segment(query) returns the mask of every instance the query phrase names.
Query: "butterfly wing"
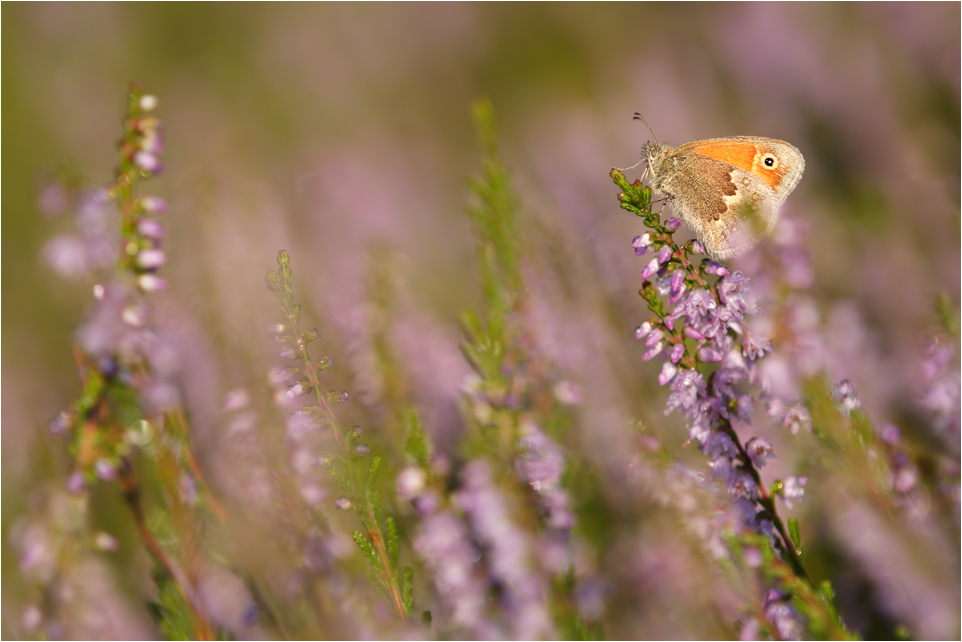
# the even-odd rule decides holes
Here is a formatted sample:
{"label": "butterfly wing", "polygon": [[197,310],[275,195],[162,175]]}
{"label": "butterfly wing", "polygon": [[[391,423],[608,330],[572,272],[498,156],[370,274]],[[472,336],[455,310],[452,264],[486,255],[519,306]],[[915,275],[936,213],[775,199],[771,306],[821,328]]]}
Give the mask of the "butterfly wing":
{"label": "butterfly wing", "polygon": [[727,162],[697,153],[684,153],[685,144],[674,150],[672,171],[660,189],[671,197],[673,207],[679,215],[696,233],[710,255],[719,259],[727,259],[755,244],[760,236],[770,231],[775,223],[781,201],[768,183]]}
{"label": "butterfly wing", "polygon": [[675,149],[675,153],[683,155],[695,154],[717,160],[739,169],[760,180],[771,189],[779,204],[783,202],[795,187],[800,179],[804,170],[805,164],[803,156],[797,148],[783,141],[760,137],[738,136],[726,138],[702,140],[684,144]]}

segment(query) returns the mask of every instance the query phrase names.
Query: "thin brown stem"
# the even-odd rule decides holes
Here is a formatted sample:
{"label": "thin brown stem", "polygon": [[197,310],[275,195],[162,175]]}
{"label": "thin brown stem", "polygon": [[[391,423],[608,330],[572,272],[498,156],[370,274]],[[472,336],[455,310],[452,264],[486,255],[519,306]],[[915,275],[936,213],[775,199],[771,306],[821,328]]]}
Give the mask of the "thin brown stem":
{"label": "thin brown stem", "polygon": [[176,427],[176,431],[183,441],[185,455],[188,467],[194,477],[204,490],[204,498],[219,520],[225,520],[226,512],[214,495],[197,461],[193,450],[190,446],[188,436],[188,423],[181,407],[178,406],[167,414],[167,419]]}
{"label": "thin brown stem", "polygon": [[759,473],[753,464],[747,452],[729,421],[725,420],[722,425],[734,442],[739,453],[739,458],[743,466],[752,477],[758,489],[759,503],[767,510],[773,523],[788,554],[791,567],[796,575],[811,584],[811,579],[802,565],[799,558],[799,553],[778,514],[773,497],[768,492],[762,481]]}
{"label": "thin brown stem", "polygon": [[123,457],[119,470],[119,475],[125,498],[133,516],[141,537],[151,554],[177,586],[182,598],[189,608],[191,613],[196,639],[207,640],[214,640],[214,630],[212,626],[195,606],[189,581],[185,574],[167,554],[152,533],[147,525],[140,497],[140,490],[128,460]]}
{"label": "thin brown stem", "polygon": [[[393,577],[390,560],[385,547],[378,528],[368,529],[368,533],[380,558],[383,571],[383,578],[391,594],[392,599],[397,615],[402,622],[406,621],[406,616],[400,592]],[[376,521],[372,510],[368,507],[368,516],[372,523]]]}

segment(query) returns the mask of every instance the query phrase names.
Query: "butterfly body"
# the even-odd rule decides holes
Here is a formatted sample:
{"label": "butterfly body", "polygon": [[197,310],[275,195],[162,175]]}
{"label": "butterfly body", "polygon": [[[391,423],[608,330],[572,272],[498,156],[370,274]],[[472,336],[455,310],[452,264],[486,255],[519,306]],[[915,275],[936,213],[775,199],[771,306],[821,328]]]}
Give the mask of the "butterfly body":
{"label": "butterfly body", "polygon": [[739,136],[689,142],[676,147],[648,142],[643,151],[647,161],[651,187],[669,198],[675,213],[694,230],[709,254],[715,259],[728,259],[751,247],[774,227],[782,204],[797,184],[804,170],[804,159],[798,149],[785,142],[768,138]]}

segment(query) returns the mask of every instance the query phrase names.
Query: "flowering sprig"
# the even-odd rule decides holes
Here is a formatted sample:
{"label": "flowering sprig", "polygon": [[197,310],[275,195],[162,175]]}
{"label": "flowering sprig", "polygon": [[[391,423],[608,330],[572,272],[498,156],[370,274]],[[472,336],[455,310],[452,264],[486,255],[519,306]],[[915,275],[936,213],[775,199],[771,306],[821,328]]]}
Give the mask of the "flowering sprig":
{"label": "flowering sprig", "polygon": [[[754,529],[764,533],[774,526],[779,535],[776,545],[785,550],[789,561],[801,576],[805,576],[794,543],[777,515],[772,495],[762,483],[759,470],[773,453],[768,441],[755,438],[743,444],[735,429],[736,424],[749,424],[757,402],[752,396],[738,393],[737,383],[752,381],[757,371],[757,363],[772,346],[745,331],[746,316],[756,312],[756,302],[745,276],[709,259],[696,264],[690,260],[690,255],[703,252],[700,242],[693,239],[680,248],[671,236],[681,223],[673,218],[663,224],[651,210],[650,189],[641,187],[640,182],[630,185],[621,173],[614,169],[612,179],[624,190],[619,199],[623,208],[642,217],[654,231],[632,242],[637,254],[657,252],[657,256],[642,270],[641,277],[645,280],[639,293],[656,315],[636,329],[635,337],[646,345],[642,360],[665,357],[658,384],[670,387],[666,413],[678,408],[688,418],[691,437],[711,459],[714,472],[726,482],[730,493],[737,498],[756,502],[761,510],[751,516]],[[720,364],[710,374],[708,364]]]}
{"label": "flowering sprig", "polygon": [[631,185],[618,170],[611,170],[612,180],[623,190],[619,197],[621,207],[641,217],[651,231],[635,238],[632,244],[636,255],[656,254],[641,271],[642,285],[639,293],[656,316],[637,327],[635,337],[645,344],[642,360],[665,359],[657,382],[670,388],[665,414],[678,409],[689,423],[689,436],[710,459],[714,475],[723,481],[735,505],[739,506],[746,535],[755,532],[765,537],[808,591],[814,590],[800,558],[799,528],[793,519],[786,525],[779,516],[774,499],[779,494],[789,502],[801,498],[805,477],[788,477],[765,487],[759,471],[774,454],[771,443],[756,436],[743,443],[735,427],[749,424],[759,400],[743,392],[744,384],[759,382],[759,361],[773,348],[766,338],[757,337],[747,330],[747,318],[757,312],[756,300],[745,275],[707,258],[695,265],[691,255],[705,253],[700,241],[693,240],[680,247],[672,237],[682,222],[674,217],[663,223],[651,208],[651,190],[637,181]]}
{"label": "flowering sprig", "polygon": [[[221,517],[224,512],[209,491],[188,439],[189,423],[180,405],[176,378],[178,359],[173,343],[154,329],[147,294],[164,289],[166,281],[157,273],[167,259],[162,247],[164,228],[154,217],[166,211],[166,202],[157,196],[138,196],[139,183],[161,172],[160,155],[163,149],[161,121],[153,114],[158,100],[134,83],[130,89],[123,137],[118,144],[120,159],[112,184],[79,199],[76,219],[78,232],[72,244],[61,239],[48,245],[43,253],[56,269],[74,268],[73,277],[85,272],[95,278],[93,310],[78,331],[75,355],[84,390],[72,406],[50,422],[52,433],[68,433],[74,470],[67,480],[68,491],[79,493],[98,481],[119,480],[142,541],[159,565],[157,610],[166,615],[163,626],[179,626],[171,635],[206,637],[215,635],[191,578],[197,576],[199,509],[208,508]],[[157,484],[168,501],[163,509],[146,509],[142,504],[140,474]],[[143,470],[135,471],[132,461],[136,451],[145,454]],[[120,213],[119,236],[109,210],[114,203]],[[73,250],[73,260],[62,255]]]}
{"label": "flowering sprig", "polygon": [[323,463],[343,494],[333,501],[336,509],[353,511],[366,531],[354,531],[351,536],[388,592],[397,617],[403,622],[409,617],[413,609],[413,569],[399,566],[400,542],[394,517],[383,513],[379,484],[383,458],[372,454],[371,448],[363,443],[361,427],[357,426],[346,432],[340,427],[334,411],[335,406],[349,403],[349,394],[343,391],[328,390],[321,381],[321,373],[329,369],[334,361],[326,356],[314,362],[307,347],[320,336],[316,328],[302,332],[299,328],[301,306],[293,297],[289,254],[282,250],[277,255],[278,270],[267,273],[267,286],[278,297],[284,321],[269,328],[281,345],[280,357],[297,363],[294,367],[278,370],[272,378],[278,389],[274,399],[284,408],[297,403],[298,398],[310,395],[314,403],[302,407],[291,414],[288,420],[288,433],[296,438],[300,434],[326,425],[341,448],[341,453],[327,456],[319,455],[315,461]]}
{"label": "flowering sprig", "polygon": [[[585,636],[585,622],[553,622],[551,602],[573,603],[575,581],[568,546],[574,515],[562,478],[567,465],[564,451],[549,432],[565,423],[561,397],[545,376],[546,368],[533,353],[526,323],[527,296],[521,276],[520,239],[516,202],[506,170],[499,157],[490,103],[475,104],[475,119],[482,146],[482,176],[471,184],[478,204],[469,209],[477,235],[484,314],[467,311],[461,316],[466,338],[461,348],[475,372],[462,383],[462,412],[469,427],[461,447],[467,461],[455,470],[445,456],[429,456],[421,448],[420,466],[407,468],[398,481],[399,492],[412,501],[421,521],[414,545],[429,571],[451,625],[476,638],[511,637],[520,639],[557,637],[556,625],[566,626],[567,635]],[[538,533],[523,518],[527,512],[537,515]],[[564,577],[572,578],[570,582],[552,581]]]}

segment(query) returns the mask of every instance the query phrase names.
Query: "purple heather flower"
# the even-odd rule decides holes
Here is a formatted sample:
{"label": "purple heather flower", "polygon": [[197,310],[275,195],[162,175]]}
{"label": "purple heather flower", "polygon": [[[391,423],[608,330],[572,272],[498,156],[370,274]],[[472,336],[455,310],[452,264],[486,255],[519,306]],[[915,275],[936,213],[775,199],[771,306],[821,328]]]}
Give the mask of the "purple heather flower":
{"label": "purple heather flower", "polygon": [[141,208],[146,212],[154,214],[163,214],[167,212],[168,208],[167,202],[162,198],[155,196],[145,196],[140,199],[139,203]]}
{"label": "purple heather flower", "polygon": [[712,320],[712,314],[717,307],[717,303],[711,296],[708,290],[698,289],[690,292],[684,301],[680,302],[669,316],[676,318],[685,317],[688,323],[697,327],[703,332]]}
{"label": "purple heather flower", "polygon": [[897,426],[890,424],[884,424],[879,431],[879,438],[884,442],[891,445],[897,444],[901,439],[900,431]]}
{"label": "purple heather flower", "polygon": [[121,317],[124,323],[133,328],[142,328],[146,326],[150,312],[149,308],[146,304],[138,302],[124,308],[121,313]]}
{"label": "purple heather flower", "polygon": [[154,248],[146,248],[141,250],[137,253],[136,262],[139,267],[146,269],[155,269],[161,267],[166,261],[166,255],[162,250]]}
{"label": "purple heather flower", "polygon": [[917,472],[910,462],[906,461],[905,462],[897,461],[890,472],[890,481],[892,489],[895,493],[902,495],[907,494],[917,486],[918,480],[918,476]]}
{"label": "purple heather flower", "polygon": [[420,530],[413,540],[414,549],[423,560],[430,571],[439,596],[449,611],[454,622],[468,631],[472,637],[479,639],[490,639],[504,637],[485,616],[489,588],[479,575],[476,560],[480,557],[473,545],[471,535],[463,522],[448,511],[428,516],[423,520]]}
{"label": "purple heather flower", "polygon": [[296,443],[301,442],[310,433],[318,429],[318,422],[309,410],[301,409],[289,414],[285,423],[287,438]]}
{"label": "purple heather flower", "polygon": [[650,261],[646,267],[642,271],[640,277],[642,280],[648,279],[652,276],[658,271],[660,267],[660,263],[657,257]]}
{"label": "purple heather flower", "polygon": [[664,333],[661,329],[656,329],[649,333],[645,339],[645,346],[650,347],[661,341],[664,337]]}
{"label": "purple heather flower", "polygon": [[311,385],[306,380],[302,380],[288,387],[286,393],[290,398],[294,398],[302,396],[310,392],[311,390]]}
{"label": "purple heather flower", "polygon": [[799,403],[789,408],[782,420],[782,425],[788,428],[792,434],[797,434],[801,428],[810,429],[812,424],[811,418],[807,408],[803,404]]}
{"label": "purple heather flower", "polygon": [[517,639],[555,638],[553,626],[544,604],[545,590],[543,579],[532,568],[531,543],[527,534],[514,523],[504,497],[494,485],[488,463],[475,459],[466,465],[462,472],[463,486],[457,495],[459,505],[465,511],[475,537],[485,548],[489,568],[493,577],[497,579],[504,589],[501,599],[513,628],[513,637]]}
{"label": "purple heather flower", "polygon": [[697,240],[693,240],[691,246],[691,253],[696,254],[706,254],[703,244]]}
{"label": "purple heather flower", "polygon": [[42,249],[42,255],[46,263],[59,275],[66,278],[76,278],[86,273],[88,269],[87,254],[87,249],[82,239],[74,235],[62,235],[51,238]]}
{"label": "purple heather flower", "polygon": [[742,351],[745,357],[753,361],[763,357],[766,353],[772,351],[772,345],[768,339],[758,336],[747,330],[742,334]]}
{"label": "purple heather flower", "polygon": [[73,419],[71,415],[65,411],[62,411],[52,420],[48,423],[48,428],[52,434],[57,435],[65,434],[70,429]]}
{"label": "purple heather flower", "polygon": [[702,446],[702,451],[714,461],[720,458],[733,459],[738,455],[738,448],[728,433],[719,430],[715,427],[720,416],[718,408],[719,403],[713,399],[707,399],[701,402],[701,409],[703,416],[701,424],[705,429],[697,437]]}
{"label": "purple heather flower", "polygon": [[723,276],[728,276],[730,272],[727,267],[719,263],[709,259],[704,259],[702,262],[702,268],[707,274]]}
{"label": "purple heather flower", "polygon": [[522,452],[517,464],[519,476],[531,485],[538,495],[541,507],[545,514],[545,523],[551,528],[559,530],[569,529],[573,525],[574,517],[569,508],[569,499],[567,493],[560,486],[561,478],[565,465],[564,457],[558,445],[554,442],[532,421],[524,420],[521,426],[522,436],[519,443]]}
{"label": "purple heather flower", "polygon": [[676,231],[681,225],[681,220],[675,217],[671,217],[664,224],[665,228],[670,232]]}
{"label": "purple heather flower", "polygon": [[99,357],[106,357],[119,350],[121,343],[132,331],[122,318],[122,311],[128,302],[128,290],[115,281],[106,285],[103,297],[94,308],[92,313],[77,332],[77,340],[82,349],[87,353]]}
{"label": "purple heather flower", "polygon": [[634,237],[632,241],[632,246],[635,250],[641,248],[651,245],[652,241],[650,232],[639,236]]}
{"label": "purple heather flower", "polygon": [[190,475],[184,472],[179,476],[178,493],[181,501],[188,505],[196,505],[199,495],[196,480]]}
{"label": "purple heather flower", "polygon": [[272,367],[268,373],[268,381],[275,386],[279,386],[286,383],[291,379],[299,374],[299,370],[296,368],[290,368]]}
{"label": "purple heather flower", "polygon": [[690,325],[686,325],[682,333],[687,337],[693,339],[697,341],[705,341],[706,339],[705,335],[696,328]]}
{"label": "purple heather flower", "polygon": [[751,425],[751,416],[754,412],[755,408],[755,403],[752,395],[741,395],[735,397],[729,401],[727,412],[724,414],[730,419],[736,419],[745,424]]}
{"label": "purple heather flower", "polygon": [[804,476],[793,476],[782,479],[782,497],[787,508],[791,509],[794,501],[801,501],[804,497],[804,486],[808,483],[808,478]]}
{"label": "purple heather flower", "polygon": [[164,143],[163,138],[157,135],[145,135],[140,142],[140,146],[143,151],[158,157],[163,153],[164,147]]}
{"label": "purple heather flower", "polygon": [[[670,280],[670,292],[675,300],[677,300],[677,296],[685,289],[685,273],[683,269],[676,269],[671,273]],[[670,303],[674,303],[676,301],[670,301]]]}
{"label": "purple heather flower", "polygon": [[695,370],[684,368],[670,381],[671,392],[667,400],[665,414],[669,414],[675,407],[686,413],[691,413],[696,407],[696,403],[699,397],[704,396],[708,391],[703,376]]}
{"label": "purple heather flower", "polygon": [[735,394],[733,386],[744,379],[745,375],[744,371],[737,368],[728,368],[724,367],[715,372],[712,383],[715,394],[723,398],[733,398]]}
{"label": "purple heather flower", "polygon": [[427,490],[414,500],[414,505],[419,517],[426,518],[436,514],[441,506],[441,499],[438,493],[432,490]]}
{"label": "purple heather flower", "polygon": [[[741,469],[735,469],[733,475],[727,480],[729,492],[736,497],[740,497],[752,500],[756,499],[758,495],[758,487],[753,477],[747,472]],[[728,462],[728,459],[719,459],[714,463],[723,462]]]}
{"label": "purple heather flower", "polygon": [[152,273],[146,273],[138,276],[137,279],[137,284],[139,288],[145,292],[154,292],[164,290],[168,284],[164,278]]}
{"label": "purple heather flower", "polygon": [[732,274],[724,277],[718,282],[718,293],[719,299],[723,305],[734,314],[736,319],[741,319],[744,313],[756,313],[755,297],[747,286],[749,281],[739,270]]}
{"label": "purple heather flower", "polygon": [[859,408],[861,404],[856,395],[855,387],[847,378],[835,386],[832,393],[832,396],[838,408],[846,417],[850,417],[851,411]]}
{"label": "purple heather flower", "polygon": [[775,458],[773,447],[771,443],[764,439],[755,437],[750,440],[746,443],[745,448],[753,464],[758,468],[764,467],[769,457]]}
{"label": "purple heather flower", "polygon": [[409,501],[421,494],[425,487],[427,476],[424,470],[418,467],[408,467],[401,471],[396,480],[396,491],[399,498],[403,501]]}
{"label": "purple heather flower", "polygon": [[934,338],[927,344],[925,358],[921,366],[922,381],[925,386],[919,397],[919,403],[932,417],[934,426],[939,434],[957,451],[959,442],[960,410],[962,403],[960,396],[961,385],[958,365],[954,358],[957,350],[956,346]]}
{"label": "purple heather flower", "polygon": [[137,152],[134,157],[134,163],[138,166],[147,171],[153,173],[158,173],[162,170],[162,166],[157,156],[150,152],[142,150]]}
{"label": "purple heather flower", "polygon": [[684,295],[687,287],[683,281],[679,288],[677,292],[672,292],[669,298],[669,304],[674,304],[681,299]]}
{"label": "purple heather flower", "polygon": [[221,408],[221,412],[228,413],[238,411],[248,406],[250,402],[250,396],[244,388],[238,388],[228,392],[224,397]]}
{"label": "purple heather flower", "polygon": [[703,347],[697,352],[698,359],[703,362],[719,362],[723,360],[723,355],[715,349],[707,347]]}
{"label": "purple heather flower", "polygon": [[667,263],[670,259],[672,255],[672,248],[668,245],[664,245],[659,251],[657,258],[659,263],[663,264]]}
{"label": "purple heather flower", "polygon": [[152,239],[162,239],[165,235],[165,229],[163,225],[155,220],[151,219],[141,219],[137,224],[138,232],[145,237]]}
{"label": "purple heather flower", "polygon": [[655,289],[659,296],[664,297],[670,295],[670,278],[667,269],[667,265],[664,265],[659,268],[657,278],[655,282]]}
{"label": "purple heather flower", "polygon": [[78,493],[82,491],[86,488],[86,481],[82,472],[78,471],[73,471],[69,476],[66,483],[67,490],[72,493]]}
{"label": "purple heather flower", "polygon": [[555,384],[553,388],[553,393],[556,399],[561,403],[565,405],[578,405],[582,403],[582,395],[580,387],[576,384],[567,380],[562,380]]}
{"label": "purple heather flower", "polygon": [[94,469],[98,477],[103,480],[109,481],[115,478],[117,473],[116,467],[108,458],[99,458],[94,465]]}
{"label": "purple heather flower", "polygon": [[664,344],[660,342],[655,345],[651,347],[642,354],[642,360],[647,361],[657,356],[661,353],[664,348]]}
{"label": "purple heather flower", "polygon": [[683,343],[677,343],[672,346],[669,354],[669,358],[672,364],[677,364],[681,360],[685,353],[685,347]]}
{"label": "purple heather flower", "polygon": [[[659,385],[664,386],[672,380],[677,373],[678,369],[671,361],[664,363],[658,379]],[[674,352],[674,347],[671,351]]]}
{"label": "purple heather flower", "polygon": [[778,638],[782,640],[796,640],[801,639],[804,629],[801,615],[795,608],[790,605],[791,595],[772,589],[766,594],[763,607],[766,615],[775,627]]}
{"label": "purple heather flower", "polygon": [[652,324],[649,322],[645,322],[637,327],[635,330],[635,338],[638,340],[642,339],[650,333],[652,329]]}

